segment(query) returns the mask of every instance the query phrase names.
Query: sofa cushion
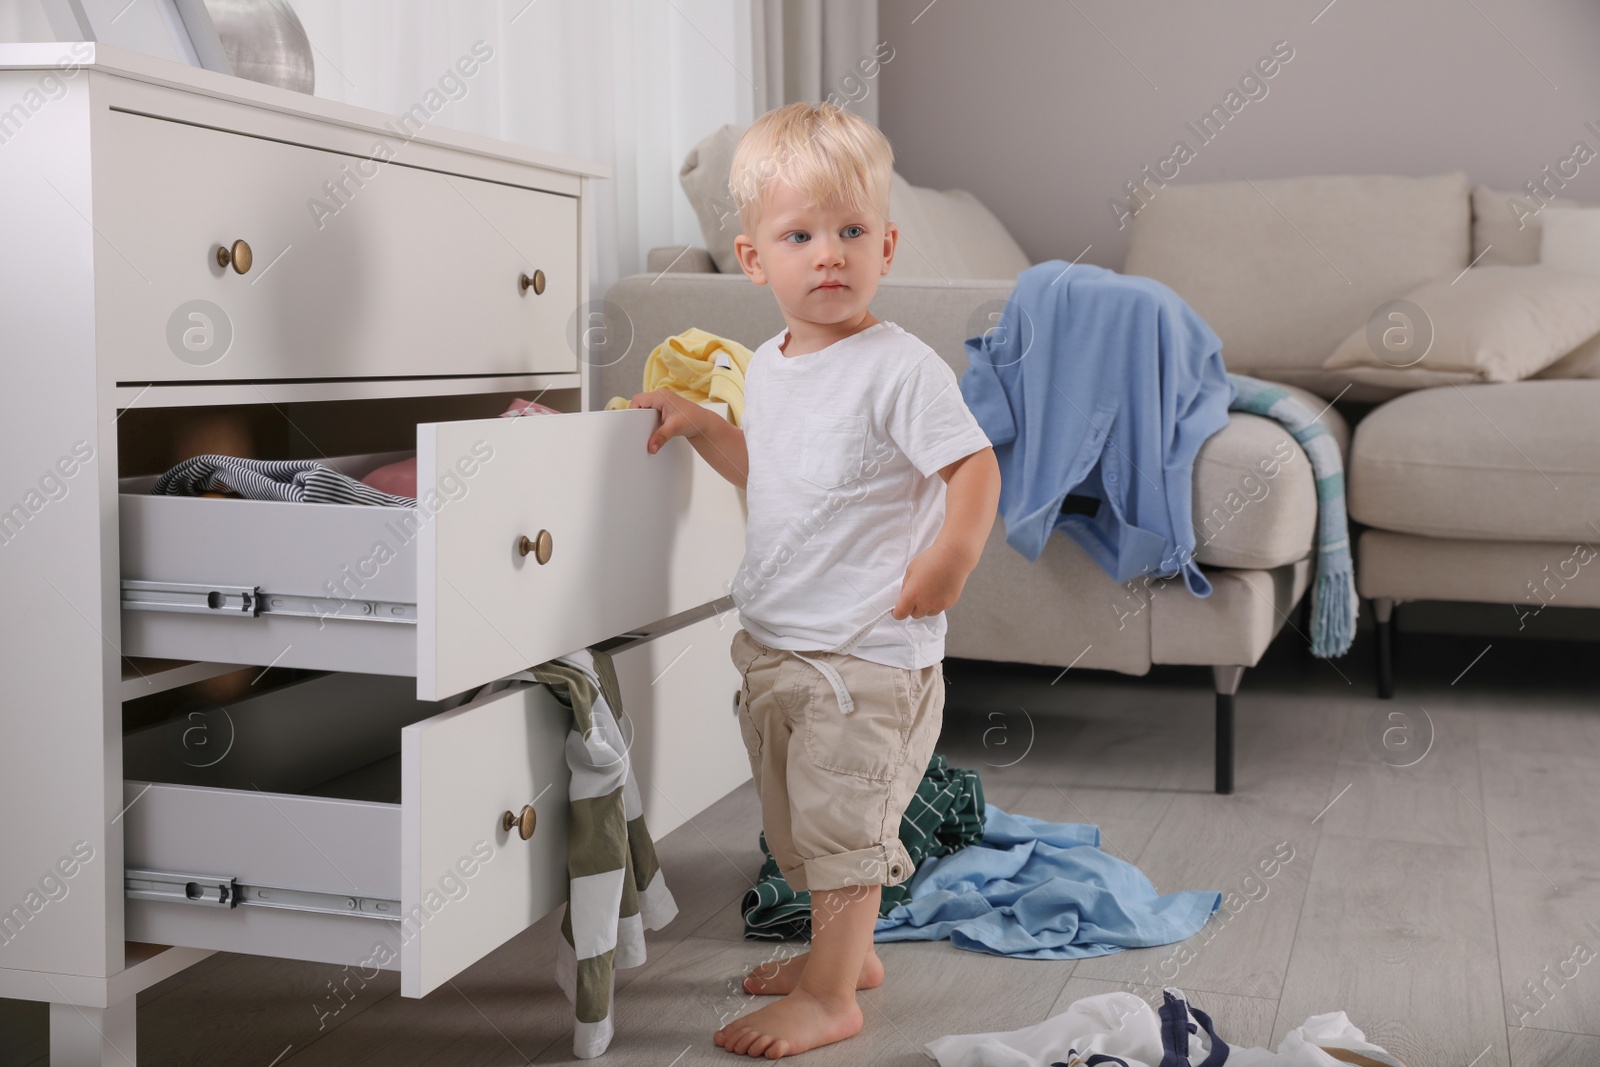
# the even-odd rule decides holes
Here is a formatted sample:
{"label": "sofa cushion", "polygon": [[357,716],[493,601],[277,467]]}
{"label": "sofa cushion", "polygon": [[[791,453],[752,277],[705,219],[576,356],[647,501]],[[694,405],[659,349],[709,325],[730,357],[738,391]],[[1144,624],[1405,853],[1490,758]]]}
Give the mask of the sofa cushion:
{"label": "sofa cushion", "polygon": [[[1526,378],[1550,365],[1600,331],[1600,277],[1543,263],[1523,266],[1478,266],[1453,279],[1441,278],[1417,287],[1383,315],[1355,329],[1328,358],[1324,369],[1342,369],[1357,381],[1413,388],[1472,382],[1511,382]],[[1391,332],[1398,340],[1393,346],[1387,342]]]}
{"label": "sofa cushion", "polygon": [[1540,379],[1572,379],[1579,378],[1600,379],[1600,334],[1571,351],[1551,365],[1532,377]]}
{"label": "sofa cushion", "polygon": [[1540,247],[1540,264],[1600,276],[1600,208],[1586,207],[1582,208],[1550,206],[1544,213]]}
{"label": "sofa cushion", "polygon": [[[1495,191],[1478,185],[1472,191],[1473,227],[1473,260],[1479,265],[1526,265],[1540,262],[1540,250],[1543,228],[1543,208],[1540,201],[1522,192]],[[1585,202],[1561,200],[1563,204],[1576,207],[1595,206]]]}
{"label": "sofa cushion", "polygon": [[717,269],[707,249],[697,246],[680,244],[654,247],[647,252],[646,272],[652,275],[667,273],[714,273]]}
{"label": "sofa cushion", "polygon": [[1358,424],[1352,445],[1348,486],[1350,515],[1364,524],[1396,532],[1443,538],[1543,541],[1596,538],[1598,532],[1590,523],[1600,515],[1600,421],[1593,416],[1600,407],[1600,381],[1531,381],[1439,387],[1410,393],[1374,409]]}
{"label": "sofa cushion", "polygon": [[1382,305],[1437,277],[1452,277],[1469,263],[1471,211],[1466,175],[1460,172],[1435,177],[1335,176],[1166,186],[1133,217],[1125,272],[1152,277],[1170,286],[1203,316],[1223,340],[1223,357],[1230,370],[1270,378],[1275,368],[1318,369],[1337,345]]}
{"label": "sofa cushion", "polygon": [[[913,186],[897,172],[892,173],[889,215],[901,233],[890,275],[897,278],[1013,278],[1032,263],[998,219],[970,193],[962,190],[939,190]],[[713,132],[691,149],[679,171],[680,183],[697,214],[706,246],[720,272],[740,275],[733,239],[742,231],[736,205],[728,186],[734,152],[746,127],[728,124]]]}
{"label": "sofa cushion", "polygon": [[[1197,453],[1193,477],[1192,516],[1196,540],[1195,559],[1203,565],[1234,568],[1270,569],[1308,557],[1314,551],[1318,506],[1310,460],[1286,428],[1273,419],[1237,411],[1229,413],[1229,424],[1206,440]],[[1292,395],[1320,413],[1318,421],[1328,428],[1343,453],[1348,451],[1350,435],[1347,423],[1329,404],[1304,390],[1285,386]]]}
{"label": "sofa cushion", "polygon": [[[1550,215],[1534,200],[1522,194],[1498,191],[1479,186],[1473,189],[1474,227],[1474,255],[1480,265],[1495,264],[1525,265],[1542,262],[1546,219],[1558,217],[1560,211],[1552,206]],[[1596,335],[1532,377],[1540,379],[1600,378],[1600,335]],[[1572,202],[1570,208],[1588,213],[1598,209],[1595,205]]]}

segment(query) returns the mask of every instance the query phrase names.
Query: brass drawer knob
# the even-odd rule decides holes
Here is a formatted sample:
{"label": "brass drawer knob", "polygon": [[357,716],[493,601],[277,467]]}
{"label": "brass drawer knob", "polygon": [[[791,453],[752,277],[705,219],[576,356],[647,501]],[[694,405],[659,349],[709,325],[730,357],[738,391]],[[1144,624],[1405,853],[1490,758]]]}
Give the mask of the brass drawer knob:
{"label": "brass drawer knob", "polygon": [[247,242],[241,239],[233,242],[232,246],[219,246],[216,251],[216,258],[219,266],[224,267],[232,266],[235,272],[242,275],[249,271],[253,262],[253,253]]}
{"label": "brass drawer knob", "polygon": [[537,816],[534,808],[530,805],[525,805],[517,815],[508,810],[504,812],[501,819],[502,830],[509,831],[515,828],[522,840],[529,840],[533,835],[536,828]]}
{"label": "brass drawer knob", "polygon": [[524,535],[519,538],[517,545],[519,553],[525,557],[533,553],[539,564],[546,564],[551,557],[553,545],[552,537],[548,530],[540,530],[536,537],[532,539]]}
{"label": "brass drawer knob", "polygon": [[536,269],[531,277],[525,273],[519,274],[518,287],[520,293],[525,295],[528,289],[532,288],[536,295],[540,295],[545,291],[546,281],[543,270]]}

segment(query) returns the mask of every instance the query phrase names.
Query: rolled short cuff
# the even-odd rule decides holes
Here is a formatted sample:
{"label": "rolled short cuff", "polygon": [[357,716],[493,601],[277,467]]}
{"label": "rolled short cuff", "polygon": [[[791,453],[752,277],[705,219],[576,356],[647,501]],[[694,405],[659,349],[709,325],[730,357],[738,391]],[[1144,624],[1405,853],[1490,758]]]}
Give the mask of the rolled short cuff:
{"label": "rolled short cuff", "polygon": [[909,879],[914,872],[912,861],[902,842],[897,837],[867,848],[826,856],[805,859],[793,876],[785,871],[785,877],[796,891],[836,890],[858,885],[896,885]]}

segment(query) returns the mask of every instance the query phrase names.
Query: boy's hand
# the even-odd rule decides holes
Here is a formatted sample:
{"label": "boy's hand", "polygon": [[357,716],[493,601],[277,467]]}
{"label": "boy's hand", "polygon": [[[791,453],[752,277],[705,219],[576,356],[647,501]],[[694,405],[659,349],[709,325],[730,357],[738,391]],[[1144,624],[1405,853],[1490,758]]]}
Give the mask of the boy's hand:
{"label": "boy's hand", "polygon": [[698,417],[707,410],[693,401],[669,390],[659,389],[636,394],[631,398],[630,408],[654,408],[659,412],[660,420],[657,428],[647,441],[647,451],[654,455],[671,437],[682,436],[689,439],[700,435],[704,432]]}
{"label": "boy's hand", "polygon": [[919,618],[940,613],[956,603],[973,566],[954,549],[936,541],[929,548],[914,558],[907,568],[899,598],[892,612],[894,619]]}

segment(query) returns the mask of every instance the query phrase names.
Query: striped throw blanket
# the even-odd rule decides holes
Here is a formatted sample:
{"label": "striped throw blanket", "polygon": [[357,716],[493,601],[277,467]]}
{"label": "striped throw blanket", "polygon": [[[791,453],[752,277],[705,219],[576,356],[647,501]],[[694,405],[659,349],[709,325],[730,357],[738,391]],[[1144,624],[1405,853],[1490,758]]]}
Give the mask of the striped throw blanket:
{"label": "striped throw blanket", "polygon": [[590,1059],[606,1051],[614,1032],[612,1007],[615,969],[638,967],[646,960],[645,929],[660,929],[677,914],[677,905],[665,883],[645,821],[627,747],[616,717],[621,711],[620,689],[611,658],[605,653],[582,649],[539,665],[520,675],[542,683],[572,712],[572,727],[565,749],[571,775],[568,816],[569,899],[560,925],[564,941],[557,946],[557,981],[575,1007],[574,1056]]}
{"label": "striped throw blanket", "polygon": [[1314,584],[1311,590],[1312,631],[1310,638],[1312,655],[1325,658],[1344,655],[1352,643],[1359,604],[1353,576],[1353,565],[1345,501],[1345,482],[1339,445],[1325,426],[1316,421],[1318,414],[1279,385],[1244,375],[1227,374],[1237,394],[1230,408],[1273,419],[1284,426],[1309,456],[1318,499],[1318,520]]}
{"label": "striped throw blanket", "polygon": [[416,499],[386,494],[314,460],[260,460],[217,454],[206,454],[183,461],[160,476],[152,489],[152,494],[197,496],[209,492],[236,492],[249,499],[279,501],[408,507],[416,507]]}

